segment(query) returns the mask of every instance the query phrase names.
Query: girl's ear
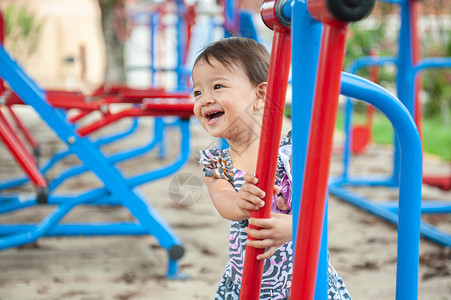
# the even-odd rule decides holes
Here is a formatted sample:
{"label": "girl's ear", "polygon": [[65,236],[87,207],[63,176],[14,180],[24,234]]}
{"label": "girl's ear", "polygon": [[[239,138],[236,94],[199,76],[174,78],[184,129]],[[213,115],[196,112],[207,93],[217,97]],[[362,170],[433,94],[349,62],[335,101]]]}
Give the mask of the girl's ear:
{"label": "girl's ear", "polygon": [[255,101],[253,106],[254,110],[260,110],[264,108],[265,100],[266,96],[267,82],[261,82],[256,88],[256,101]]}
{"label": "girl's ear", "polygon": [[257,84],[256,91],[256,96],[257,100],[261,100],[260,99],[264,102],[265,102],[267,87],[267,82],[263,82],[258,85]]}

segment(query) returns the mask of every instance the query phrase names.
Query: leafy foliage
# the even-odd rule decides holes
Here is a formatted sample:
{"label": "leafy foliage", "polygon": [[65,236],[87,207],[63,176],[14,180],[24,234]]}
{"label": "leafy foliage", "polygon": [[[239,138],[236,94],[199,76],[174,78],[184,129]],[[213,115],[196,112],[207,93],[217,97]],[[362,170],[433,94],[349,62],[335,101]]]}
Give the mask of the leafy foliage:
{"label": "leafy foliage", "polygon": [[[450,125],[451,95],[451,71],[449,68],[440,70],[436,69],[427,70],[422,77],[423,81],[423,87],[426,94],[425,112],[425,116],[428,117],[440,116],[440,118],[445,125]],[[442,56],[451,57],[451,30],[446,32],[446,36],[445,43],[436,42],[428,47],[432,50],[429,51],[435,56]]]}
{"label": "leafy foliage", "polygon": [[25,60],[30,57],[32,53],[36,50],[39,40],[40,33],[44,22],[36,17],[34,13],[28,10],[27,8],[13,5],[9,5],[4,11],[6,27],[5,47],[19,60]]}

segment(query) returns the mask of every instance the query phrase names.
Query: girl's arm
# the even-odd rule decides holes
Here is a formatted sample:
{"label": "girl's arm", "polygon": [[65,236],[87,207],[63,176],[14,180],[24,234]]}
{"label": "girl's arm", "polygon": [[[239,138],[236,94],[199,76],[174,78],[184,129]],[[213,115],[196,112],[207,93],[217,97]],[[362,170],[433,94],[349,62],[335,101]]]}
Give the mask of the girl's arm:
{"label": "girl's arm", "polygon": [[247,245],[257,248],[269,248],[262,254],[257,256],[258,261],[271,257],[280,246],[292,239],[292,215],[272,213],[270,219],[259,219],[251,218],[248,223],[262,229],[252,229],[248,226],[245,230],[248,235],[256,239],[256,240],[247,239]]}
{"label": "girl's arm", "polygon": [[259,208],[264,206],[264,202],[262,199],[265,195],[264,191],[263,191],[255,185],[258,181],[256,177],[249,174],[245,174],[244,177],[245,182],[242,186],[239,192],[236,192],[232,185],[226,179],[216,179],[209,177],[204,177],[210,197],[215,207],[224,218],[234,221],[238,221],[249,218],[250,211],[259,209]]}

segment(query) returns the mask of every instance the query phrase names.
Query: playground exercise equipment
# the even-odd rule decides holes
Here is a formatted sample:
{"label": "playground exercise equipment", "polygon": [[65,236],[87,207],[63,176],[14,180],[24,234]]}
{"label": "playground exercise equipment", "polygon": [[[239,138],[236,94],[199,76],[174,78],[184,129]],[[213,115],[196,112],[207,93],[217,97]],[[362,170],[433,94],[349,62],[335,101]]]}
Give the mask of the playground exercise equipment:
{"label": "playground exercise equipment", "polygon": [[[419,84],[418,75],[424,70],[430,68],[451,68],[451,58],[443,58],[437,57],[420,59],[419,51],[420,43],[417,26],[419,0],[414,0],[385,1],[400,5],[400,16],[401,24],[399,38],[399,47],[397,57],[361,57],[353,62],[350,71],[354,73],[364,66],[380,66],[391,64],[397,66],[397,75],[396,84],[398,97],[406,107],[415,120],[421,135],[421,105],[418,100]],[[343,155],[343,171],[340,177],[332,179],[329,188],[330,193],[346,201],[387,220],[391,219],[389,215],[398,213],[398,204],[394,202],[377,202],[362,196],[350,190],[349,187],[356,186],[393,187],[399,187],[400,159],[399,142],[395,136],[394,145],[393,168],[391,176],[370,176],[357,178],[349,175],[352,138],[350,131],[353,105],[351,100],[346,102],[345,127],[346,136]],[[437,228],[425,222],[421,222],[421,234],[430,240],[444,246],[451,246],[451,234]],[[422,213],[451,213],[451,202],[426,200],[422,204]],[[430,183],[446,189],[451,182],[451,177],[423,176],[423,182]]]}
{"label": "playground exercise equipment", "polygon": [[[195,23],[196,17],[195,4],[190,5],[183,0],[171,0],[157,3],[126,7],[121,11],[120,16],[127,23],[135,25],[144,25],[149,27],[149,46],[148,48],[149,62],[146,66],[138,65],[130,65],[126,67],[128,73],[136,71],[149,71],[149,84],[157,93],[170,89],[178,93],[183,97],[169,97],[176,99],[188,98],[191,93],[190,86],[190,78],[191,70],[188,65],[187,60],[192,38],[192,28]],[[166,157],[166,140],[164,135],[162,140],[158,142],[159,151],[158,153],[160,159]],[[141,91],[131,91],[127,90],[126,93],[130,96],[139,98]],[[168,118],[164,118],[163,125],[173,126]],[[167,55],[174,55],[175,58],[168,62]],[[116,31],[117,35],[121,35],[121,32]],[[166,76],[174,73],[173,77]],[[122,88],[121,94],[125,91]]]}
{"label": "playground exercise equipment", "polygon": [[[381,87],[369,81],[351,74],[342,73],[345,40],[347,23],[365,17],[372,9],[373,1],[360,2],[357,8],[345,1],[310,0],[284,1],[264,1],[262,8],[264,21],[275,30],[270,73],[274,71],[274,57],[278,57],[278,67],[282,65],[282,71],[276,73],[280,78],[269,76],[268,89],[271,96],[271,85],[286,87],[288,80],[285,69],[289,46],[282,44],[292,42],[292,67],[293,99],[292,110],[293,132],[293,192],[293,199],[301,199],[302,190],[302,201],[293,201],[293,240],[295,244],[294,267],[290,299],[327,299],[327,228],[324,217],[326,205],[327,180],[332,144],[332,136],[337,110],[341,79],[341,94],[366,101],[383,111],[392,123],[399,138],[401,148],[410,150],[403,152],[400,182],[400,215],[392,214],[393,220],[398,223],[397,299],[417,299],[418,285],[419,237],[421,190],[422,155],[420,137],[410,114],[398,99]],[[257,172],[260,186],[268,195],[274,182],[274,176],[269,179],[259,172],[264,162],[267,173],[273,174],[272,169],[276,164],[278,140],[272,138],[280,134],[278,116],[283,114],[284,93],[270,98],[265,106],[264,123],[261,138],[273,144],[261,142]],[[261,279],[260,267],[251,253],[252,247],[247,247],[240,299],[258,299]],[[281,25],[281,20],[291,20],[291,32]],[[268,126],[268,112],[277,119]],[[258,217],[269,217],[269,213],[258,212]],[[337,60],[337,51],[342,55]],[[262,149],[272,149],[266,152]]]}
{"label": "playground exercise equipment", "polygon": [[[189,80],[191,73],[191,67],[189,59],[189,54],[192,47],[192,35],[196,34],[194,26],[196,22],[197,17],[206,13],[202,11],[194,4],[190,5],[183,0],[172,0],[151,5],[149,8],[141,8],[141,10],[130,10],[125,14],[132,24],[143,24],[149,26],[150,37],[149,54],[149,65],[144,66],[134,65],[127,68],[130,71],[150,70],[151,78],[151,85],[154,86],[162,85],[164,80],[157,80],[157,76],[162,77],[163,74],[172,72],[176,74],[177,90],[188,90],[190,85]],[[241,8],[238,0],[224,0],[218,2],[218,7],[221,12],[217,11],[207,12],[210,18],[210,22],[208,30],[208,42],[212,42],[214,29],[220,27],[224,30],[224,36],[227,37],[234,35],[243,36],[259,40],[258,34],[252,19],[252,13]],[[177,51],[177,57],[175,67],[171,64],[165,63],[163,57],[165,54],[164,46],[168,41],[175,40]],[[222,11],[222,21],[218,20]],[[176,18],[166,18],[172,16]],[[173,39],[174,35],[177,39]]]}
{"label": "playground exercise equipment", "polygon": [[[18,133],[0,110],[0,137],[24,171],[27,177],[15,178],[0,183],[1,190],[19,186],[28,182],[32,183],[36,189],[36,195],[5,193],[0,194],[0,213],[6,213],[40,204],[54,205],[55,209],[37,224],[0,224],[0,250],[32,242],[43,236],[114,235],[153,235],[167,252],[169,257],[167,277],[178,278],[178,260],[184,255],[184,249],[180,240],[166,223],[136,189],[139,185],[171,175],[181,168],[189,158],[190,145],[189,119],[192,114],[193,104],[189,99],[190,94],[182,91],[169,92],[160,88],[135,89],[125,86],[116,86],[102,87],[87,96],[77,92],[53,91],[42,91],[10,56],[0,42],[0,91],[1,107],[11,112],[14,105],[30,105],[44,121],[67,146],[67,150],[59,152],[40,168]],[[92,140],[88,135],[123,118],[154,117],[175,115],[176,119],[172,124],[155,117],[155,133],[153,138],[148,144],[105,157],[99,148],[103,145],[119,140],[133,132],[137,126],[136,119],[128,130]],[[169,165],[127,178],[123,176],[115,164],[147,152],[163,141],[164,131],[169,125],[179,128],[181,137],[179,155]],[[128,209],[135,218],[134,222],[83,223],[69,223],[59,224],[59,222],[70,210],[79,205],[121,205]],[[54,193],[55,189],[66,180],[87,171],[92,171],[104,185],[74,195]],[[75,154],[83,163],[64,170],[60,175],[50,182],[45,178],[45,173],[63,158]],[[93,112],[100,112],[102,117],[78,128],[75,123]],[[64,112],[78,110],[78,114],[68,117]],[[36,150],[32,139],[26,138],[27,142]],[[18,126],[24,134],[29,131],[24,127]],[[4,32],[3,22],[0,22],[0,33]],[[120,103],[120,109],[109,109]]]}

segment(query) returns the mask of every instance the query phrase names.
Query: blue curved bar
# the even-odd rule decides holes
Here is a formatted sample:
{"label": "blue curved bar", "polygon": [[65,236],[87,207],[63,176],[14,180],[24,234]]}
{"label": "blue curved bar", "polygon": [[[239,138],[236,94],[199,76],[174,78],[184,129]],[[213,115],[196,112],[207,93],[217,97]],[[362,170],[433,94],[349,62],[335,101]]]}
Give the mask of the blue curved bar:
{"label": "blue curved bar", "polygon": [[430,58],[426,58],[421,60],[416,64],[414,69],[414,73],[417,74],[422,71],[429,68],[451,68],[451,57],[432,57]]}
{"label": "blue curved bar", "polygon": [[127,184],[131,187],[135,187],[149,182],[158,179],[168,176],[174,173],[182,167],[186,163],[189,158],[190,152],[190,139],[189,120],[179,120],[180,124],[181,139],[181,148],[178,156],[174,162],[170,165],[141,174],[128,179],[127,180]]}
{"label": "blue curved bar", "polygon": [[[399,140],[401,153],[399,196],[399,214],[394,213],[375,204],[361,200],[365,203],[363,208],[398,225],[397,281],[397,299],[418,299],[418,266],[420,231],[421,203],[422,173],[422,151],[420,137],[416,126],[409,112],[401,102],[390,92],[370,81],[348,73],[342,73],[342,94],[351,97],[362,100],[376,107],[384,113],[392,124]],[[333,183],[329,187],[330,192],[341,198],[347,198],[346,190],[338,190],[337,195],[334,191],[335,187],[341,187]]]}
{"label": "blue curved bar", "polygon": [[[346,98],[344,121],[344,127],[345,137],[343,149],[343,155],[342,159],[343,169],[342,174],[343,180],[348,180],[350,159],[351,154],[352,132],[351,128],[352,124],[353,109],[354,105],[350,97]],[[355,59],[348,67],[348,72],[351,73],[356,74],[361,68],[369,66],[381,66],[389,64],[396,64],[397,59],[394,57],[382,57],[366,56]],[[391,176],[391,178],[387,180],[387,184],[391,186],[393,181]]]}
{"label": "blue curved bar", "polygon": [[392,57],[386,56],[388,57],[376,56],[363,56],[365,57],[360,57],[354,60],[348,67],[348,72],[351,73],[356,74],[358,70],[359,70],[364,67],[371,66],[384,66],[382,65],[392,64],[396,65],[397,61],[397,57]]}

